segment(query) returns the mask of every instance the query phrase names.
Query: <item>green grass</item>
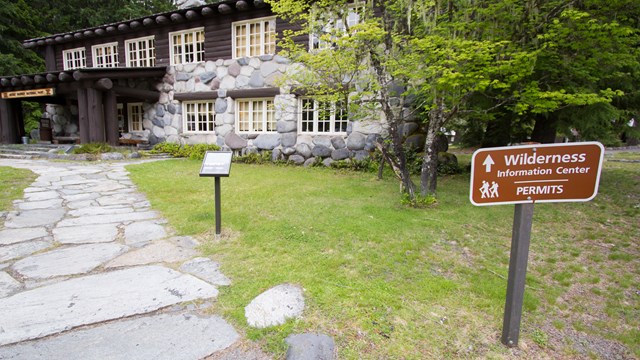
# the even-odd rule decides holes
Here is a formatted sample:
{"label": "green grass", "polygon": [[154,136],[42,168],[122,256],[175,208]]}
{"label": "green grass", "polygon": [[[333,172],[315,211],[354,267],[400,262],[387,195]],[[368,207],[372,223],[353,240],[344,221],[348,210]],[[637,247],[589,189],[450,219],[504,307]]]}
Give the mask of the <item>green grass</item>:
{"label": "green grass", "polygon": [[35,180],[36,176],[34,173],[28,170],[11,168],[12,167],[0,167],[0,211],[6,211],[10,209],[14,200],[19,199],[23,197],[23,190],[31,184]]}
{"label": "green grass", "polygon": [[[401,206],[397,182],[390,177],[378,182],[373,174],[340,172],[326,169],[233,164],[230,178],[222,178],[222,240],[214,241],[213,178],[198,178],[200,161],[172,160],[128,167],[135,182],[179,234],[195,236],[202,240],[205,254],[222,262],[222,271],[234,281],[231,287],[223,288],[214,308],[267,350],[281,357],[285,352],[284,337],[293,332],[320,331],[336,338],[340,357],[344,359],[507,358],[515,354],[499,344],[502,321],[513,213],[513,206],[473,207],[468,201],[468,173],[439,179],[439,203],[424,210]],[[545,324],[554,329],[588,329],[591,335],[621,342],[636,356],[640,356],[640,346],[628,331],[640,327],[638,297],[632,290],[639,288],[638,241],[639,164],[615,162],[603,173],[599,196],[590,203],[539,204],[535,210],[521,340],[528,345],[527,357],[556,357],[572,351],[548,335]],[[247,327],[243,308],[262,291],[286,281],[304,287],[307,307],[303,318],[275,328],[258,330]],[[596,310],[611,327],[591,326],[583,315]]]}

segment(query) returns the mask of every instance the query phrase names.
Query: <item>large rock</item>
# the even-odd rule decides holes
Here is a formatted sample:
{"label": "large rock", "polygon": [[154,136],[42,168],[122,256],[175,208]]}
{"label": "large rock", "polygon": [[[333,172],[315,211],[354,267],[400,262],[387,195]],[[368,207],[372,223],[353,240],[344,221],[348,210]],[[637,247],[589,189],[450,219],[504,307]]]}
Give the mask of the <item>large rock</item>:
{"label": "large rock", "polygon": [[346,144],[344,138],[341,136],[335,136],[331,138],[331,143],[334,149],[342,149],[346,147]]}
{"label": "large rock", "polygon": [[297,139],[297,134],[294,132],[290,132],[281,135],[281,142],[282,146],[286,148],[295,146]]}
{"label": "large rock", "polygon": [[323,146],[329,148],[333,147],[332,146],[332,141],[331,137],[323,135],[322,135],[314,137],[313,140],[313,144],[315,144],[317,146]]}
{"label": "large rock", "polygon": [[280,145],[280,141],[281,135],[279,134],[260,134],[257,138],[253,140],[253,144],[259,149],[272,150],[276,147]]}
{"label": "large rock", "polygon": [[349,150],[345,148],[340,148],[342,149],[337,149],[332,151],[331,155],[331,159],[336,160],[343,160],[349,158],[351,154],[350,150]]}
{"label": "large rock", "polygon": [[323,145],[318,145],[314,147],[312,151],[312,155],[316,157],[323,157],[323,158],[331,156],[332,151],[330,148]]}
{"label": "large rock", "polygon": [[364,149],[366,142],[366,137],[364,134],[357,132],[352,132],[350,136],[348,137],[347,142],[347,148],[355,151]]}
{"label": "large rock", "polygon": [[247,145],[247,140],[242,138],[235,133],[236,132],[229,132],[225,137],[225,145],[227,145],[230,149],[235,150],[239,150],[246,147]]}
{"label": "large rock", "polygon": [[405,140],[404,145],[408,148],[412,148],[415,150],[422,150],[424,147],[426,138],[424,134],[415,134],[410,136]]}
{"label": "large rock", "polygon": [[7,298],[0,299],[0,315],[3,330],[0,334],[0,345],[6,345],[26,340],[39,338],[78,327],[150,312],[169,306],[198,299],[214,298],[219,294],[215,287],[190,275],[186,275],[161,266],[144,266],[76,278],[22,292]]}
{"label": "large rock", "polygon": [[303,156],[299,155],[292,155],[290,156],[289,156],[288,160],[292,162],[296,165],[300,165],[304,164],[305,160],[305,159]]}
{"label": "large rock", "polygon": [[125,227],[125,244],[139,247],[144,245],[149,242],[167,237],[167,235],[163,226],[158,224],[153,221],[145,221],[141,222],[135,222]]}
{"label": "large rock", "polygon": [[251,301],[251,303],[245,307],[245,314],[249,326],[259,328],[264,328],[284,324],[289,319],[298,317],[302,315],[305,304],[302,289],[297,286],[289,284],[281,284],[264,292]]}
{"label": "large rock", "polygon": [[297,144],[295,148],[297,153],[305,158],[309,158],[312,154],[312,151],[308,144],[304,143],[299,143],[301,144]]}
{"label": "large rock", "polygon": [[293,334],[288,336],[285,341],[289,346],[286,356],[286,360],[331,360],[336,358],[335,341],[331,337],[321,334],[305,333],[307,334]]}
{"label": "large rock", "polygon": [[288,133],[296,130],[297,126],[296,122],[292,121],[287,121],[279,120],[276,125],[278,134],[279,133]]}

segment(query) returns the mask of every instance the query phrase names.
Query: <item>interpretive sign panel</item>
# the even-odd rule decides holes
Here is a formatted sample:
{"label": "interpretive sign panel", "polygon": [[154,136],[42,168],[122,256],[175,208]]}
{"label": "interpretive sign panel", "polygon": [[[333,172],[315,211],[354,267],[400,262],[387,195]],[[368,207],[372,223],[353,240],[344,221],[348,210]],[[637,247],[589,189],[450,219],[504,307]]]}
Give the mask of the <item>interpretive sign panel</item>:
{"label": "interpretive sign panel", "polygon": [[232,157],[232,152],[216,151],[214,152],[206,152],[202,165],[200,172],[200,177],[227,177],[229,176]]}
{"label": "interpretive sign panel", "polygon": [[597,194],[604,150],[602,144],[595,142],[585,142],[581,143],[545,144],[478,149],[472,156],[470,199],[475,206],[524,203],[553,202],[589,201]]}

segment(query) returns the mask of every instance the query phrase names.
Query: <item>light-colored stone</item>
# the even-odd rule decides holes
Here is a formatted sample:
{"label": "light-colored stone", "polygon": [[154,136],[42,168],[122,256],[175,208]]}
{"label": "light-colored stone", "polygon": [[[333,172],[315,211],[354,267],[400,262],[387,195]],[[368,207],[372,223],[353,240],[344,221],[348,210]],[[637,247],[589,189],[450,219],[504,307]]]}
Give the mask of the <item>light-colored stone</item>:
{"label": "light-colored stone", "polygon": [[69,211],[68,215],[72,217],[77,217],[99,215],[119,214],[123,213],[132,212],[135,210],[130,206],[115,205],[111,206],[90,206]]}
{"label": "light-colored stone", "polygon": [[75,218],[64,219],[58,223],[58,227],[74,226],[78,226],[94,224],[100,224],[117,223],[131,221],[146,220],[159,217],[158,214],[152,211],[146,211],[142,212],[125,213],[106,215],[98,215]]}
{"label": "light-colored stone", "polygon": [[169,242],[161,240],[134,251],[129,252],[114,259],[105,265],[105,268],[112,268],[137,265],[142,265],[165,262],[169,263],[183,261],[196,255],[196,251],[192,249],[179,247]]}
{"label": "light-colored stone", "polygon": [[18,209],[23,210],[46,209],[56,209],[62,207],[62,199],[58,198],[54,199],[39,201],[31,201],[21,202],[17,204]]}
{"label": "light-colored stone", "polygon": [[185,313],[179,314],[162,314],[125,320],[97,326],[26,344],[18,344],[0,348],[0,358],[9,360],[28,359],[51,359],[84,360],[89,358],[100,359],[143,359],[166,360],[185,360],[202,359],[215,352],[225,349],[237,341],[239,336],[232,326],[218,316],[206,317]]}
{"label": "light-colored stone", "polygon": [[289,319],[298,317],[302,315],[304,308],[304,300],[302,288],[289,284],[281,284],[264,292],[251,301],[251,303],[245,307],[245,316],[250,327],[263,328],[284,324]]}
{"label": "light-colored stone", "polygon": [[119,244],[89,244],[57,249],[28,257],[16,262],[11,268],[23,276],[33,279],[45,279],[53,277],[86,273],[121,254],[127,250],[126,246]]}
{"label": "light-colored stone", "polygon": [[145,221],[141,222],[135,222],[125,227],[125,243],[129,245],[138,246],[142,246],[148,242],[161,239],[167,237],[164,227],[152,221]]}
{"label": "light-colored stone", "polygon": [[10,228],[15,228],[36,227],[53,224],[59,221],[63,218],[65,211],[61,208],[59,209],[50,209],[44,210],[40,209],[36,210],[27,210],[16,213],[10,213],[5,223],[5,227]]}
{"label": "light-colored stone", "polygon": [[[22,286],[18,281],[5,272],[0,272],[0,298],[3,298],[19,290]],[[0,327],[1,329],[1,324]]]}
{"label": "light-colored stone", "polygon": [[0,336],[0,345],[10,344],[25,340],[34,339],[57,333],[77,327],[144,313],[148,313],[170,305],[198,299],[215,298],[219,292],[212,286],[192,276],[183,274],[161,266],[143,266],[95,275],[80,277],[22,292],[7,298],[0,299],[0,318],[2,322]]}
{"label": "light-colored stone", "polygon": [[0,245],[7,245],[26,241],[44,237],[48,235],[47,230],[43,227],[36,227],[32,228],[5,229],[0,231]]}
{"label": "light-colored stone", "polygon": [[50,241],[40,240],[32,241],[24,242],[2,247],[0,249],[0,262],[2,262],[19,258],[29,255],[52,246],[52,244]]}
{"label": "light-colored stone", "polygon": [[214,285],[221,286],[226,286],[231,285],[231,281],[220,271],[218,263],[208,258],[195,258],[183,264],[180,268],[181,271],[189,273]]}
{"label": "light-colored stone", "polygon": [[303,334],[293,334],[288,336],[285,341],[289,346],[286,356],[286,360],[308,360],[312,359],[319,360],[332,360],[336,358],[335,349],[335,342],[332,337],[322,334],[307,333]]}
{"label": "light-colored stone", "polygon": [[118,234],[117,223],[110,223],[108,224],[93,224],[81,226],[63,227],[53,229],[54,240],[63,244],[81,244],[98,243],[111,242],[115,240]]}
{"label": "light-colored stone", "polygon": [[47,200],[56,199],[60,197],[59,193],[56,191],[43,191],[39,192],[25,193],[25,199],[29,201],[42,201]]}

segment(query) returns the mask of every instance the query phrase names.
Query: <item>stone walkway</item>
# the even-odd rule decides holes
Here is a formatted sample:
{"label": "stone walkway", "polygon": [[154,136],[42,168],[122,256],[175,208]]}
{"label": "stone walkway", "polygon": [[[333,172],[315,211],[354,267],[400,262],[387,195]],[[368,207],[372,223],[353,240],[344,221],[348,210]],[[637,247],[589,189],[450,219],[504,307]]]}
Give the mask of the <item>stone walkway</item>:
{"label": "stone walkway", "polygon": [[208,259],[197,257],[196,241],[189,237],[172,236],[163,219],[151,209],[148,200],[137,191],[124,168],[129,162],[94,163],[54,162],[39,160],[0,160],[0,165],[30,169],[40,176],[25,191],[25,198],[15,202],[13,211],[3,214],[4,226],[0,226],[0,359],[200,359],[210,356],[220,359],[226,353],[262,359],[261,354],[237,349],[245,348],[239,335],[226,321],[206,310],[215,301],[219,286],[229,285],[231,281],[218,271],[218,264]]}

